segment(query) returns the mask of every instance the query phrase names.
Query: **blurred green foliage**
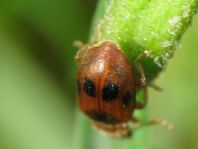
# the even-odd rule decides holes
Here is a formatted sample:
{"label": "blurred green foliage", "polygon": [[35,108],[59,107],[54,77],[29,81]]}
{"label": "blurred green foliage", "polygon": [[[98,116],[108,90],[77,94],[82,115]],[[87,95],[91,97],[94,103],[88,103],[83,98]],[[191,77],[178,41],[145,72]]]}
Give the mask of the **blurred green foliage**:
{"label": "blurred green foliage", "polygon": [[30,1],[23,0],[15,1],[10,0],[8,1],[4,0],[0,2],[0,120],[0,130],[1,142],[0,144],[2,149],[40,149],[71,148],[73,130],[76,104],[75,81],[75,64],[74,57],[77,50],[72,47],[72,42],[77,39],[85,42],[88,35],[90,21],[94,5],[86,5],[85,1],[74,0],[70,1],[59,0],[55,1],[40,0]]}
{"label": "blurred green foliage", "polygon": [[[117,144],[127,146],[133,139],[124,140],[112,139],[99,133],[91,128],[89,121],[76,109],[75,76],[76,65],[74,59],[76,51],[72,46],[73,40],[81,40],[85,42],[88,36],[90,22],[95,5],[93,0],[72,0],[68,1],[64,0],[51,1],[43,0],[20,0],[16,1],[12,0],[1,0],[0,5],[0,149],[55,149],[88,148],[95,149],[106,148],[110,149]],[[174,57],[168,65],[167,69],[163,72],[155,82],[164,89],[163,93],[150,90],[148,109],[150,118],[157,117],[163,117],[172,122],[176,128],[174,132],[169,132],[158,126],[154,127],[145,128],[149,134],[146,136],[145,141],[149,148],[172,149],[197,149],[198,145],[197,141],[198,135],[198,120],[197,115],[198,97],[197,93],[198,85],[198,70],[196,64],[196,60],[198,44],[197,40],[198,30],[198,16],[193,19],[192,27],[189,28],[183,39],[182,48],[178,49]]]}

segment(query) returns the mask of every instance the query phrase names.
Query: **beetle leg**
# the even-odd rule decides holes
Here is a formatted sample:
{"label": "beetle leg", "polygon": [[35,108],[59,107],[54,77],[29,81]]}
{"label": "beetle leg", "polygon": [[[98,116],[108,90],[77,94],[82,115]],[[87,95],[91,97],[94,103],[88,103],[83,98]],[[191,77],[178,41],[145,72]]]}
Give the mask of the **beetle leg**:
{"label": "beetle leg", "polygon": [[137,71],[140,75],[141,76],[140,81],[140,85],[142,86],[146,85],[146,79],[143,67],[142,66],[140,63],[144,58],[149,56],[150,54],[150,52],[146,51],[144,51],[144,53],[138,56],[135,61],[135,66],[137,70]]}
{"label": "beetle leg", "polygon": [[151,125],[156,125],[156,124],[161,126],[169,130],[173,130],[173,128],[174,128],[172,124],[166,120],[162,118],[155,118],[149,121],[142,125],[146,125],[144,126],[148,125],[146,126]]}
{"label": "beetle leg", "polygon": [[139,81],[137,82],[138,86],[142,87],[143,85],[144,93],[144,103],[142,103],[136,102],[135,108],[138,109],[142,109],[146,106],[148,99],[148,88],[146,84],[146,79],[145,75],[144,70],[140,62],[146,57],[148,57],[150,54],[150,52],[146,51],[144,51],[144,53],[138,56],[135,61],[135,66],[137,70],[137,71],[140,75],[140,77],[141,77]]}
{"label": "beetle leg", "polygon": [[163,89],[159,86],[155,84],[151,83],[149,83],[149,87],[151,87],[157,91],[162,91]]}
{"label": "beetle leg", "polygon": [[[141,87],[146,85],[147,83],[146,84],[146,79],[145,75],[144,70],[140,62],[146,57],[150,56],[150,52],[148,51],[144,51],[144,53],[138,56],[135,61],[135,66],[137,70],[137,71],[140,75],[141,77],[139,81],[137,81],[137,85]],[[158,91],[163,91],[161,90],[163,89],[158,86],[152,83],[151,83],[148,85]]]}
{"label": "beetle leg", "polygon": [[131,121],[134,123],[140,123],[140,120],[132,115],[131,117]]}
{"label": "beetle leg", "polygon": [[83,46],[84,48],[84,43],[78,40],[77,40],[73,42],[73,46],[76,48],[81,49]]}
{"label": "beetle leg", "polygon": [[141,109],[145,108],[146,104],[147,106],[148,96],[148,88],[149,87],[145,86],[143,88],[144,95],[144,99],[143,97],[144,101],[143,103],[137,102],[136,101],[135,108],[137,109]]}
{"label": "beetle leg", "polygon": [[[143,97],[144,101],[143,103],[137,102],[136,101],[135,108],[137,109],[141,109],[145,108],[146,104],[147,106],[148,98],[148,87],[146,84],[143,88],[144,99]],[[151,87],[152,87],[158,91],[162,91],[163,90],[159,87],[155,85],[151,84],[148,85]]]}
{"label": "beetle leg", "polygon": [[140,122],[140,120],[133,116],[132,115],[131,121],[135,123],[135,126],[131,129],[135,129],[146,126],[159,125],[169,130],[173,130],[174,128],[174,127],[171,123],[164,119],[160,118],[155,118],[149,121],[145,122]]}
{"label": "beetle leg", "polygon": [[82,48],[86,46],[85,45],[83,42],[77,40],[73,42],[73,45],[74,47],[79,49],[76,54],[75,56],[75,60],[76,58],[77,62],[80,62],[80,60],[82,56],[81,56],[83,52],[81,51],[85,51],[83,49],[85,48]]}

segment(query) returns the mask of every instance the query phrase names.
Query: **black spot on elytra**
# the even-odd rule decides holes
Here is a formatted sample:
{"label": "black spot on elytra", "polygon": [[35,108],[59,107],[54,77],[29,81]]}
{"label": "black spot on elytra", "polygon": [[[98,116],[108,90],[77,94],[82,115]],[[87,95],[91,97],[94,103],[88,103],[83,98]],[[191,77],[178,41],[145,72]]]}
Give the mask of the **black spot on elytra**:
{"label": "black spot on elytra", "polygon": [[120,122],[117,120],[117,119],[110,115],[105,112],[99,112],[94,110],[90,110],[86,112],[88,116],[89,115],[93,120],[100,122],[108,124],[116,124]]}
{"label": "black spot on elytra", "polygon": [[135,93],[135,92],[128,92],[123,95],[123,100],[124,106],[128,106],[130,104],[134,97]]}
{"label": "black spot on elytra", "polygon": [[111,83],[107,83],[103,89],[102,92],[102,97],[104,101],[110,102],[116,99],[118,95],[118,85]]}
{"label": "black spot on elytra", "polygon": [[85,78],[83,89],[87,94],[88,95],[94,97],[96,96],[96,88],[94,83],[95,82],[88,78]]}

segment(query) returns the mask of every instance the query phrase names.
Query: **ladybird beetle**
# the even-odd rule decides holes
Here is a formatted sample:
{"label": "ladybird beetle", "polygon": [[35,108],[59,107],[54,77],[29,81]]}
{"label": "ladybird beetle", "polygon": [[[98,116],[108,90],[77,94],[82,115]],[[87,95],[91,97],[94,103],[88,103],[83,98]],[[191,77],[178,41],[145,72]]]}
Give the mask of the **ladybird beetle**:
{"label": "ladybird beetle", "polygon": [[[144,104],[137,103],[136,98],[136,92],[138,87],[145,84],[145,79],[143,70],[138,62],[137,67],[141,75],[141,84],[134,78],[132,66],[127,58],[116,44],[111,41],[104,41],[102,42],[94,43],[94,44],[81,47],[76,56],[76,58],[78,65],[77,75],[78,95],[78,101],[80,109],[85,114],[90,117],[95,127],[102,130],[110,135],[118,137],[130,136],[131,130],[127,124],[133,118],[132,114],[136,108],[143,108]],[[139,60],[142,58],[140,56]]]}

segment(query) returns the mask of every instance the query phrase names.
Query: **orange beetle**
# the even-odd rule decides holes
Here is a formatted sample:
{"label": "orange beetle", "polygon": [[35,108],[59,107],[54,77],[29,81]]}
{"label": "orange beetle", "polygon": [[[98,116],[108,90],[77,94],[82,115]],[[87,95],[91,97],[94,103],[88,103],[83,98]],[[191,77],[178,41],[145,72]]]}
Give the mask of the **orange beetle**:
{"label": "orange beetle", "polygon": [[134,77],[132,68],[131,64],[127,58],[122,52],[116,44],[111,41],[105,41],[81,47],[76,56],[76,58],[78,65],[77,79],[78,87],[78,101],[81,111],[85,113],[92,120],[95,127],[113,136],[122,137],[126,136],[130,136],[131,132],[130,128],[127,124],[130,120],[134,120],[132,114],[136,108],[143,108],[145,104],[141,104],[136,102],[136,92],[138,87],[145,85],[145,79],[143,70],[138,62],[144,57],[142,56],[139,57],[136,62],[137,70],[141,75],[141,81],[137,81]]}

